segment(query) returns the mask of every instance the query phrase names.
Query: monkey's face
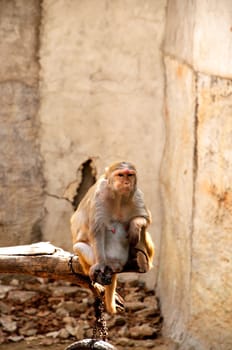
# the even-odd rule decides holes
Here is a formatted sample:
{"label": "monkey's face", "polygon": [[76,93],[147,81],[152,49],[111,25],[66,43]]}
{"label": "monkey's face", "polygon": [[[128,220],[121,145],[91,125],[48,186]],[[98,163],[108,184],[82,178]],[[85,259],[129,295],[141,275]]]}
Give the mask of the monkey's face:
{"label": "monkey's face", "polygon": [[136,173],[135,171],[128,168],[123,168],[125,169],[118,169],[113,172],[111,176],[112,176],[112,180],[113,190],[122,195],[129,195],[133,192],[134,192],[136,184]]}

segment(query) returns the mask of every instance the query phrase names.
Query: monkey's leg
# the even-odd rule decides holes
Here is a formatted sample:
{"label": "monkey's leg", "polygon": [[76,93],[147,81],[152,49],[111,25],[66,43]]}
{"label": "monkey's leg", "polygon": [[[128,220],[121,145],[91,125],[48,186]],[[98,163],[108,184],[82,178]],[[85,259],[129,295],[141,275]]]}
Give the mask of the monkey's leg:
{"label": "monkey's leg", "polygon": [[83,269],[84,273],[88,275],[89,273],[90,265],[91,267],[94,263],[94,256],[92,247],[86,243],[82,242],[77,242],[79,243],[74,244],[73,249],[75,254],[78,255],[80,262],[81,265]]}
{"label": "monkey's leg", "polygon": [[116,302],[115,297],[117,281],[117,277],[115,273],[113,276],[112,274],[112,282],[110,285],[106,285],[105,288],[105,304],[107,312],[108,312],[111,314],[115,314],[116,312]]}

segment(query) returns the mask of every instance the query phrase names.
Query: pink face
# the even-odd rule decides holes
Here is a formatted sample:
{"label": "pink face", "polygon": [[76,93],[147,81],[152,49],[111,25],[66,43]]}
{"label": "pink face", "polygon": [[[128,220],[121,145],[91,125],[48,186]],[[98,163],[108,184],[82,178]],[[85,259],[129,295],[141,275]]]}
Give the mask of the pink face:
{"label": "pink face", "polygon": [[124,169],[119,169],[115,170],[112,174],[113,178],[113,186],[116,191],[123,194],[128,194],[134,190],[136,181],[136,171],[128,168],[122,168]]}

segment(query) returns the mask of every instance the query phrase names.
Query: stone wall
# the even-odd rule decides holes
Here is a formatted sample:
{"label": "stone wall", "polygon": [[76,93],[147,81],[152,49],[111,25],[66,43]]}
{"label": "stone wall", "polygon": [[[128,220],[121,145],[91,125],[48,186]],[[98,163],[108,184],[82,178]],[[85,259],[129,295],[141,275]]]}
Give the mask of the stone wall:
{"label": "stone wall", "polygon": [[158,285],[165,325],[164,332],[175,341],[178,349],[189,350],[207,350],[211,349],[230,350],[232,346],[232,318],[230,317],[232,310],[231,288],[232,272],[231,264],[232,250],[232,238],[231,234],[232,224],[232,119],[232,68],[231,64],[232,50],[231,25],[232,15],[232,1],[189,1],[175,0],[168,2],[164,55],[166,80],[165,109],[166,141],[161,174],[162,195],[164,206],[164,220],[161,247],[161,255]]}
{"label": "stone wall", "polygon": [[28,243],[41,239],[41,230],[40,223],[43,216],[43,179],[39,155],[38,134],[39,130],[38,109],[39,102],[38,85],[38,71],[39,67],[36,55],[39,41],[38,33],[40,18],[40,10],[39,1],[35,0],[28,2],[26,7],[24,1],[10,0],[0,0],[0,7],[0,84],[0,137],[1,141],[0,164],[0,241],[1,245],[10,245],[22,243]]}

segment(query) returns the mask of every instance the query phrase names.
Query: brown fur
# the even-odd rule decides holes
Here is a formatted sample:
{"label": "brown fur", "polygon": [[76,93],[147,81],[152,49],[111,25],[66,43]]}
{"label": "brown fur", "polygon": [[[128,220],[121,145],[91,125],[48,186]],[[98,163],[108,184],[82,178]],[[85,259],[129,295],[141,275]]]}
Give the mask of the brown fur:
{"label": "brown fur", "polygon": [[[125,262],[128,258],[129,247],[141,244],[145,247],[149,262],[149,269],[152,265],[152,261],[154,254],[154,247],[150,236],[146,229],[151,221],[151,216],[144,203],[142,192],[137,187],[137,178],[136,169],[133,164],[126,162],[118,162],[110,165],[106,170],[104,174],[89,190],[81,202],[71,219],[71,228],[74,252],[79,256],[84,273],[89,275],[91,279],[95,280],[98,276],[105,273],[106,267],[111,269],[113,274],[111,283],[105,286],[105,296],[106,308],[109,313],[116,313],[115,296],[115,292],[117,280],[115,273],[122,271]],[[140,241],[142,229],[144,232],[142,243]],[[115,248],[115,253],[113,249],[108,255],[112,244]],[[123,238],[125,234],[127,241]],[[112,230],[112,225],[115,225]]]}

